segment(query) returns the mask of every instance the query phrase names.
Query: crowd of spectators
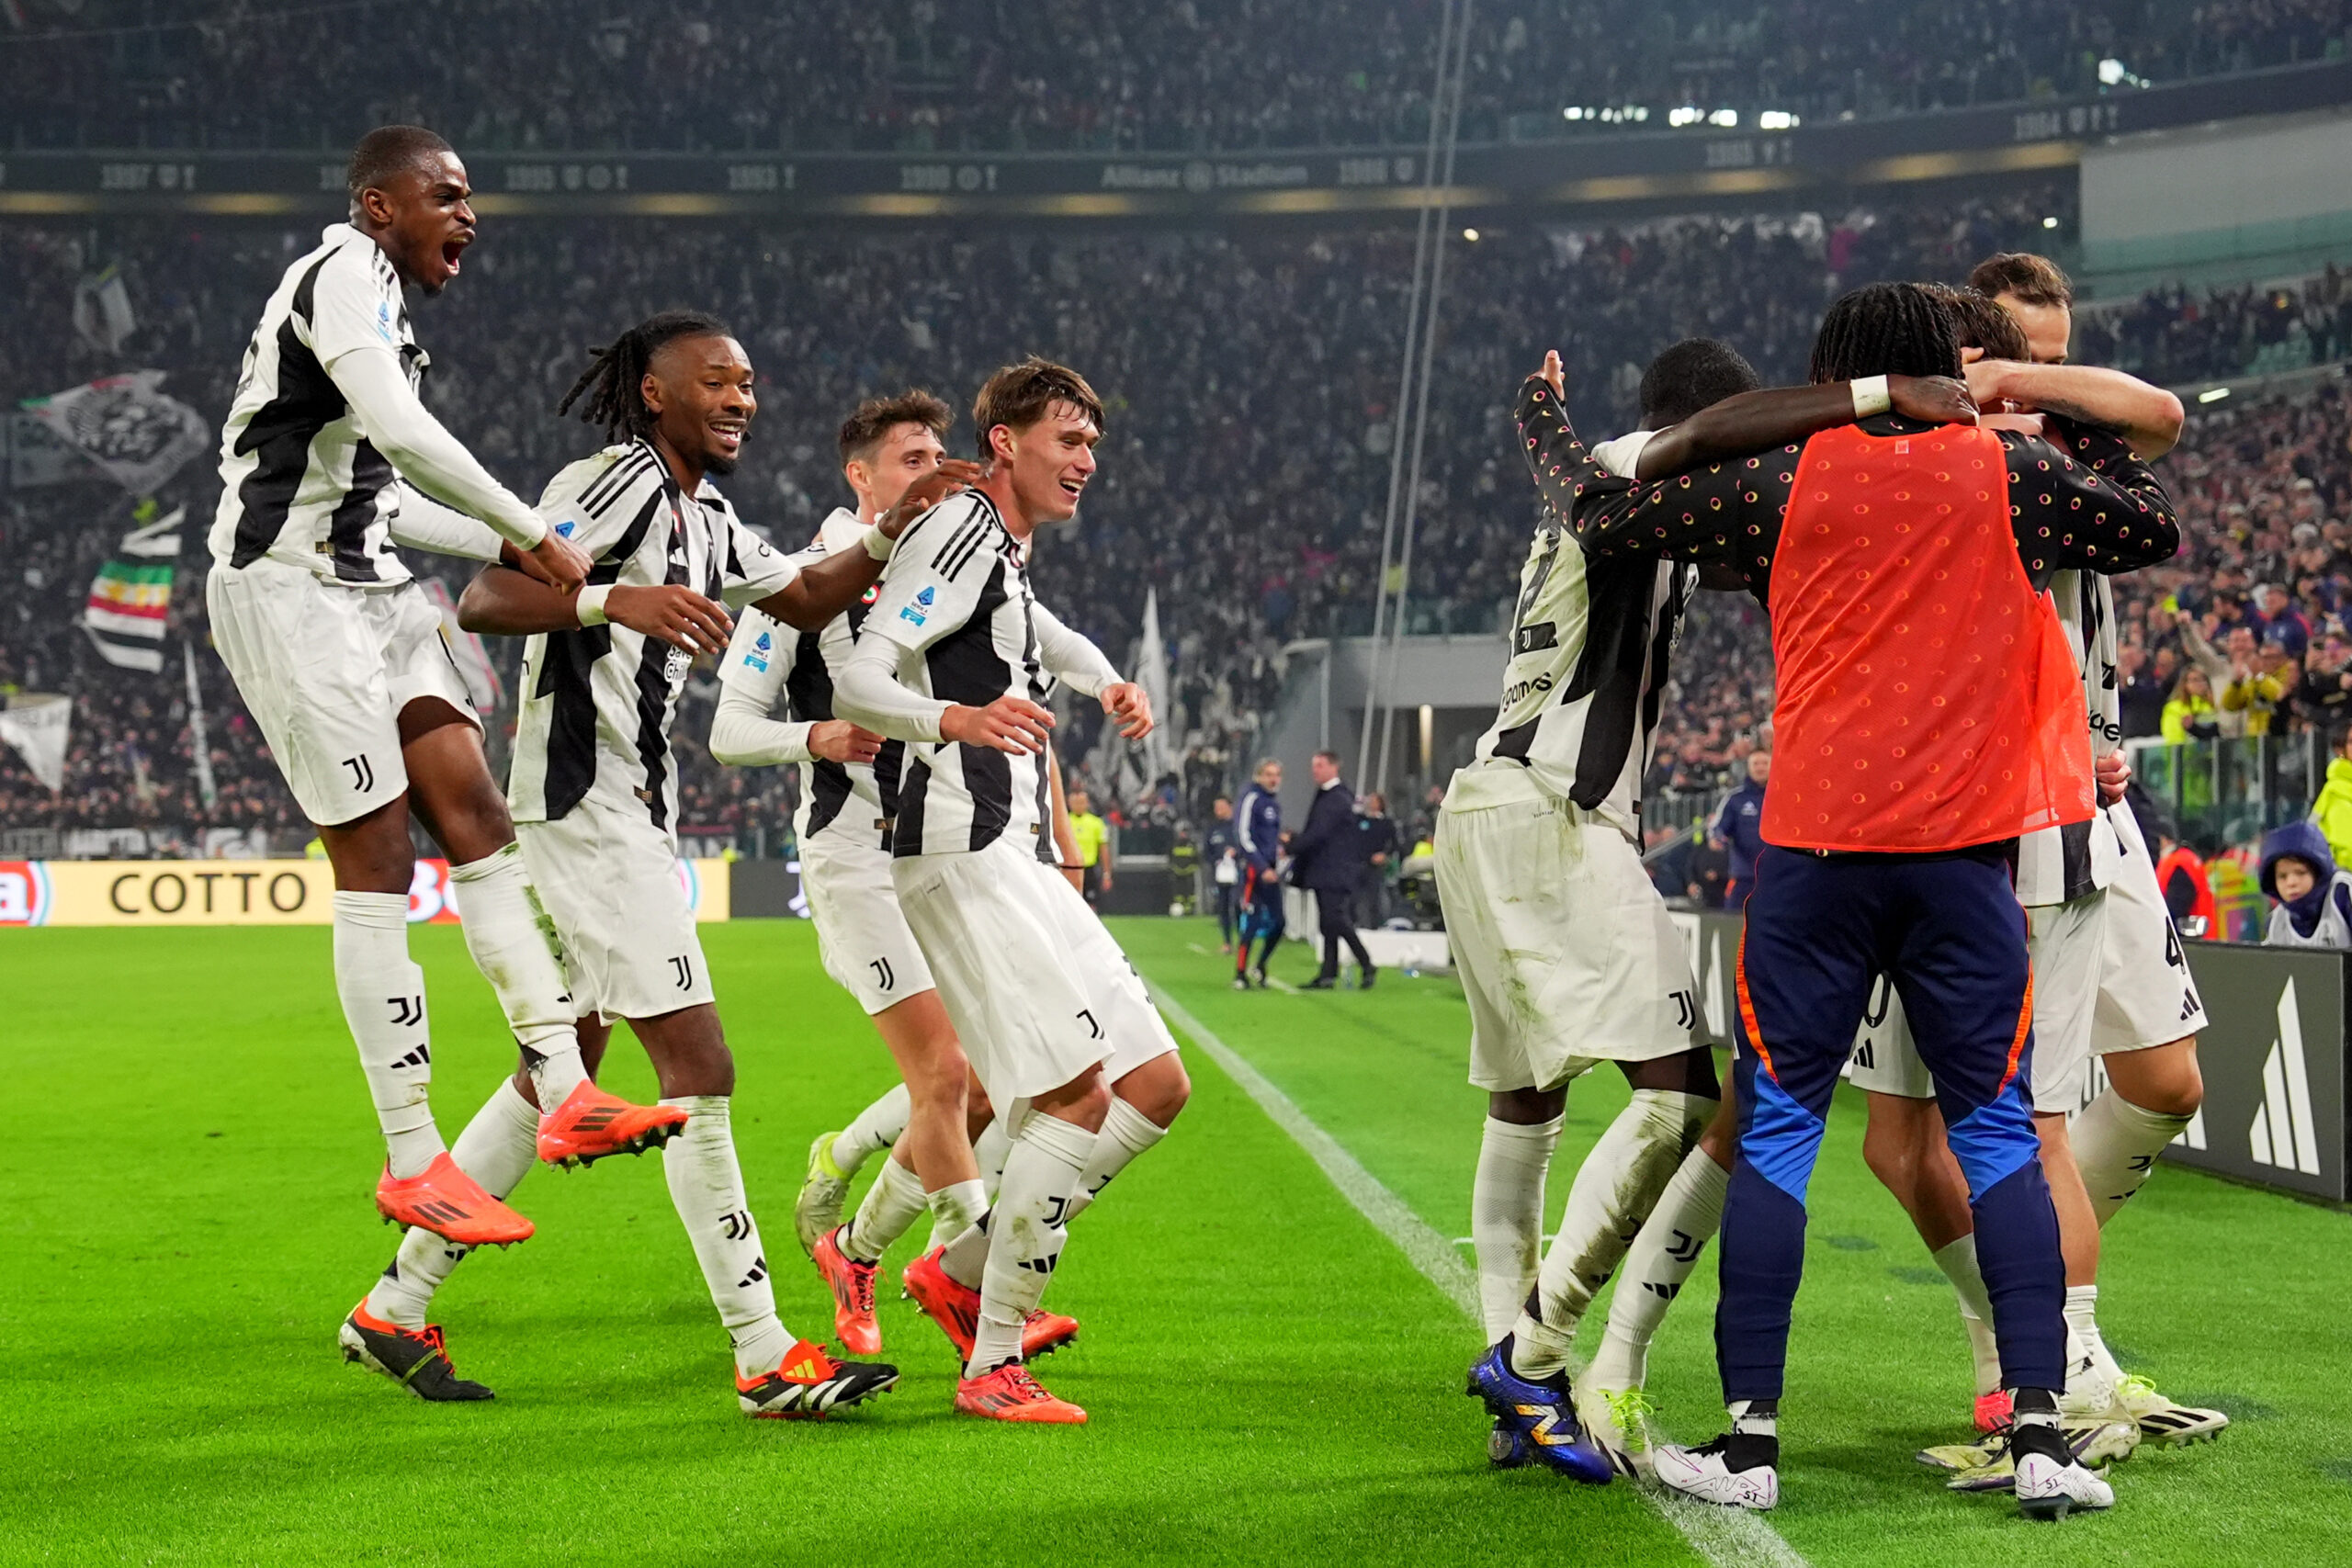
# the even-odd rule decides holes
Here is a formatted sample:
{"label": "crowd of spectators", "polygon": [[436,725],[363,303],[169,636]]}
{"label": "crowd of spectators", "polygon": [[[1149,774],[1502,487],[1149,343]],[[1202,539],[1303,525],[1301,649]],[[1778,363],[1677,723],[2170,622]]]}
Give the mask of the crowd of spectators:
{"label": "crowd of spectators", "polygon": [[[0,135],[17,145],[342,148],[371,124],[418,119],[473,149],[807,149],[1232,148],[1417,141],[1425,132],[1441,6],[1437,0],[1182,0],[1139,7],[1075,0],[1012,6],[995,0],[915,0],[893,8],[834,0],[764,7],[586,6],[562,0],[229,0],[195,18],[173,0],[15,0],[0,13]],[[1814,120],[2008,101],[2341,56],[2347,27],[2346,0],[2090,0],[2059,8],[1993,0],[1485,0],[1474,6],[1464,94],[1464,136],[1554,135],[1609,121],[1564,121],[1565,109],[1642,107],[1661,130],[1672,107],[1781,112]]]}
{"label": "crowd of spectators", "polygon": [[[960,403],[993,367],[1034,351],[1066,359],[1091,377],[1110,409],[1102,469],[1080,522],[1043,542],[1036,570],[1045,598],[1124,663],[1155,589],[1172,671],[1177,773],[1140,817],[1193,816],[1238,773],[1281,692],[1287,640],[1367,629],[1378,570],[1412,238],[1394,231],[1245,235],[904,231],[865,237],[718,224],[492,224],[447,295],[417,305],[429,402],[490,466],[526,496],[596,437],[550,412],[591,347],[656,309],[692,305],[731,321],[761,371],[763,410],[729,491],[749,519],[791,543],[842,499],[831,432],[858,397],[925,384]],[[1774,383],[1802,379],[1815,321],[1835,292],[1875,277],[1955,277],[1990,250],[2030,244],[2066,199],[2055,186],[1975,202],[1918,201],[1845,213],[1662,220],[1611,229],[1523,226],[1456,244],[1435,367],[1408,629],[1490,631],[1506,607],[1525,546],[1531,502],[1508,428],[1517,382],[1555,344],[1571,364],[1573,412],[1596,432],[1632,425],[1640,368],[1667,342],[1697,332],[1727,337]],[[218,495],[209,461],[196,461],[160,499],[190,509],[165,674],[107,667],[71,622],[97,565],[128,525],[125,498],[100,480],[0,492],[0,687],[73,692],[79,703],[68,788],[52,797],[10,756],[0,757],[0,827],[302,828],[204,637],[201,536]],[[0,227],[0,288],[23,305],[0,316],[0,380],[12,396],[36,395],[134,365],[169,371],[166,389],[219,419],[260,301],[315,233],[253,223],[127,220],[94,228]],[[1657,784],[1702,789],[1736,762],[1770,705],[1770,662],[1759,615],[1746,600],[1707,595],[1691,621]],[[779,772],[718,769],[700,750],[708,695],[699,688],[679,719],[684,826],[772,848],[785,840],[790,795]],[[2196,437],[2174,468],[2249,511],[2284,504],[2341,535],[2342,408],[2332,401],[2296,416],[2303,447],[2337,443],[2303,502],[2266,490],[2248,434]],[[107,264],[121,267],[140,324],[117,355],[101,355],[70,326],[75,282]],[[189,764],[182,646],[196,649],[218,798],[205,808]],[[1064,754],[1085,758],[1100,718],[1076,705]],[[2250,525],[2241,578],[2298,581],[2268,565]],[[518,650],[492,644],[510,676]]]}

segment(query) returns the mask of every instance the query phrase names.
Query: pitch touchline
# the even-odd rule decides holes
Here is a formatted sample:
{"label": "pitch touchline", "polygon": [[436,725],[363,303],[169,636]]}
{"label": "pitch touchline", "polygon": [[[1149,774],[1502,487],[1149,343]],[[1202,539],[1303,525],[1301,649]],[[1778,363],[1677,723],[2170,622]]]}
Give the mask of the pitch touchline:
{"label": "pitch touchline", "polygon": [[[1213,1033],[1159,986],[1146,977],[1147,987],[1159,1010],[1246,1092],[1263,1111],[1307,1153],[1348,1201],[1399,1249],[1418,1270],[1466,1316],[1476,1322],[1479,1306],[1475,1275],[1450,1241],[1428,1224],[1246,1059]],[[1804,1559],[1756,1514],[1666,1496],[1649,1488],[1635,1487],[1638,1495],[1679,1530],[1699,1554],[1716,1568],[1811,1568]]]}

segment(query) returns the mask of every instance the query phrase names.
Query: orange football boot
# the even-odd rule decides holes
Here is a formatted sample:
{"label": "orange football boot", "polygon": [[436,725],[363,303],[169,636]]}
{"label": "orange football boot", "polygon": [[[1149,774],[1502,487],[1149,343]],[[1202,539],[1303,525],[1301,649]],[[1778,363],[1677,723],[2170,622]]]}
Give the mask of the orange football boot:
{"label": "orange football boot", "polygon": [[888,1364],[837,1361],[818,1346],[802,1339],[789,1348],[775,1370],[754,1377],[737,1372],[739,1405],[744,1414],[758,1418],[820,1418],[834,1408],[854,1404],[890,1389],[899,1378],[898,1369]]}
{"label": "orange football boot", "polygon": [[[935,1248],[908,1266],[902,1280],[907,1293],[951,1340],[961,1362],[970,1361],[980,1307],[980,1294],[947,1275],[941,1264],[942,1248]],[[1024,1360],[1048,1354],[1075,1341],[1080,1328],[1077,1319],[1033,1309],[1024,1320],[1023,1352]]]}
{"label": "orange football boot", "polygon": [[1978,1432],[1988,1435],[2009,1427],[2012,1416],[2012,1400],[2008,1390],[2003,1389],[1976,1398],[1973,1411],[1974,1424]]}
{"label": "orange football boot", "polygon": [[976,1379],[960,1378],[953,1406],[956,1412],[1012,1423],[1081,1425],[1089,1420],[1085,1410],[1046,1391],[1021,1363],[1011,1363]]}
{"label": "orange football boot", "polygon": [[508,1245],[526,1239],[534,1234],[534,1224],[492,1196],[461,1170],[447,1151],[438,1155],[423,1173],[406,1179],[394,1179],[387,1166],[375,1194],[376,1206],[389,1224],[422,1228],[463,1246]]}
{"label": "orange football boot", "polygon": [[537,1147],[540,1161],[559,1166],[583,1166],[616,1154],[638,1154],[659,1147],[685,1125],[689,1113],[673,1105],[638,1106],[602,1091],[593,1081],[583,1079],[555,1111],[541,1118]]}
{"label": "orange football boot", "polygon": [[841,1226],[820,1236],[811,1255],[820,1276],[825,1280],[836,1301],[835,1328],[840,1344],[852,1354],[865,1356],[878,1354],[883,1345],[875,1313],[875,1280],[879,1267],[849,1257],[840,1247]]}

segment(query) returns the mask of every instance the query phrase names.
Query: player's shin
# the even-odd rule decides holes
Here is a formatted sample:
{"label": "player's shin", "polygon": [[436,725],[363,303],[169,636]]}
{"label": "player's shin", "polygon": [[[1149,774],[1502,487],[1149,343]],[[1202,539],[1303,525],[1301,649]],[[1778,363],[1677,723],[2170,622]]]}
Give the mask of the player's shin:
{"label": "player's shin", "polygon": [[[450,1153],[459,1168],[495,1198],[506,1199],[536,1162],[539,1111],[517,1090],[511,1077],[504,1079],[462,1131]],[[433,1296],[471,1248],[447,1240],[418,1226],[405,1234],[394,1260],[371,1290],[366,1303],[369,1314],[412,1330],[425,1327]]]}
{"label": "player's shin", "polygon": [[1115,1176],[1167,1135],[1168,1129],[1158,1125],[1125,1100],[1114,1097],[1083,1169],[1078,1190],[1073,1194],[1065,1215],[1066,1224],[1089,1208]]}
{"label": "player's shin", "polygon": [[989,1220],[990,1242],[981,1284],[981,1307],[967,1378],[978,1378],[1001,1364],[1021,1360],[1026,1314],[1036,1307],[1062,1253],[1069,1202],[1078,1190],[1098,1134],[1052,1115],[1038,1113],[1028,1117],[1006,1163],[1003,1184]]}
{"label": "player's shin", "polygon": [[1997,1343],[1992,1329],[1993,1309],[1977,1258],[1976,1239],[1973,1233],[1959,1237],[1930,1255],[1953,1287],[1970,1341],[1975,1376],[1975,1394],[1980,1400],[1997,1392],[2003,1385]]}
{"label": "player's shin", "polygon": [[560,942],[529,879],[519,845],[511,843],[484,858],[451,867],[450,876],[469,954],[494,991],[517,1042],[525,1051],[540,1106],[552,1113],[587,1077],[580,1056],[571,1002],[560,956]]}
{"label": "player's shin", "polygon": [[903,1081],[862,1110],[847,1128],[836,1134],[829,1154],[842,1177],[854,1177],[867,1157],[895,1145],[905,1134],[911,1113],[911,1096]]}
{"label": "player's shin", "polygon": [[772,1287],[757,1226],[751,1215],[731,1134],[729,1097],[720,1095],[666,1097],[662,1103],[685,1109],[691,1119],[663,1149],[664,1174],[674,1205],[688,1234],[710,1294],[733,1343],[739,1374],[752,1375],[774,1369],[796,1341],[777,1318]]}
{"label": "player's shin", "polygon": [[1587,1378],[1595,1388],[1637,1389],[1645,1383],[1647,1349],[1671,1303],[1695,1268],[1720,1225],[1729,1173],[1705,1148],[1694,1148],[1685,1158],[1628,1250],[1612,1300],[1603,1338]]}
{"label": "player's shin", "polygon": [[1489,1345],[1508,1334],[1535,1280],[1542,1256],[1544,1186],[1548,1168],[1564,1122],[1560,1115],[1532,1125],[1506,1122],[1490,1115],[1486,1120],[1473,1190],[1471,1232],[1476,1260],[1482,1317]]}
{"label": "player's shin", "polygon": [[928,1208],[928,1198],[917,1175],[895,1156],[883,1161],[882,1168],[850,1223],[837,1233],[842,1254],[862,1263],[874,1264],[903,1235]]}
{"label": "player's shin", "polygon": [[391,1176],[403,1179],[421,1174],[445,1149],[429,1105],[430,1046],[423,971],[409,958],[406,895],[338,890],[334,896],[334,963],[339,998],[357,1048],[387,1145]]}
{"label": "player's shin", "polygon": [[2097,1222],[2102,1226],[2146,1183],[2161,1151],[2189,1125],[2195,1113],[2173,1114],[2150,1111],[2123,1099],[2110,1084],[2071,1124],[2069,1138]]}
{"label": "player's shin", "polygon": [[1716,1100],[1677,1091],[1642,1089],[1604,1133],[1577,1171],[1558,1231],[1544,1256],[1535,1290],[1541,1315],[1525,1312],[1515,1321],[1513,1367],[1523,1376],[1544,1377],[1565,1366],[1575,1327],[1600,1286],[1608,1280],[1716,1108]]}

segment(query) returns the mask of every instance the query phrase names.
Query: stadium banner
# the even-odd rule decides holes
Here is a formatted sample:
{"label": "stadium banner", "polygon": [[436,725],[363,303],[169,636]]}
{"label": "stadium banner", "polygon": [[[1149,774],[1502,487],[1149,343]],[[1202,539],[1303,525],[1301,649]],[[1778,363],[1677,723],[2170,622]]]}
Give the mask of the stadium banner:
{"label": "stadium banner", "polygon": [[[333,875],[326,860],[128,861],[0,861],[0,927],[54,926],[328,925],[333,920]],[[724,921],[731,915],[729,863],[722,859],[679,860],[677,871],[697,921]],[[446,860],[420,859],[410,891],[409,917],[411,923],[456,923],[459,907]]]}
{"label": "stadium banner", "polygon": [[[2347,1200],[2347,977],[2352,976],[2352,953],[2190,941],[2182,945],[2211,1021],[2198,1038],[2205,1100],[2196,1119],[2165,1153],[2165,1159],[2254,1183],[2338,1201]],[[1699,1000],[1699,1032],[1713,1047],[1730,1047],[1741,917],[1711,910],[1673,916],[1690,948]],[[2102,1075],[2092,1081],[2091,1096],[2105,1087]]]}
{"label": "stadium banner", "polygon": [[[1094,219],[1412,211],[1427,175],[1417,146],[1202,152],[922,151],[832,152],[775,149],[692,154],[624,151],[510,153],[465,149],[480,209],[489,215],[929,219],[963,216]],[[2087,141],[2261,113],[2283,114],[2352,102],[2352,61],[2336,61],[2080,96],[1772,130],[1711,126],[1465,145],[1457,153],[1449,199],[1454,208],[1589,208],[1944,178],[2075,166]],[[309,152],[13,150],[0,154],[0,216],[176,210],[264,218],[307,212],[332,220],[346,209],[345,160]]]}

